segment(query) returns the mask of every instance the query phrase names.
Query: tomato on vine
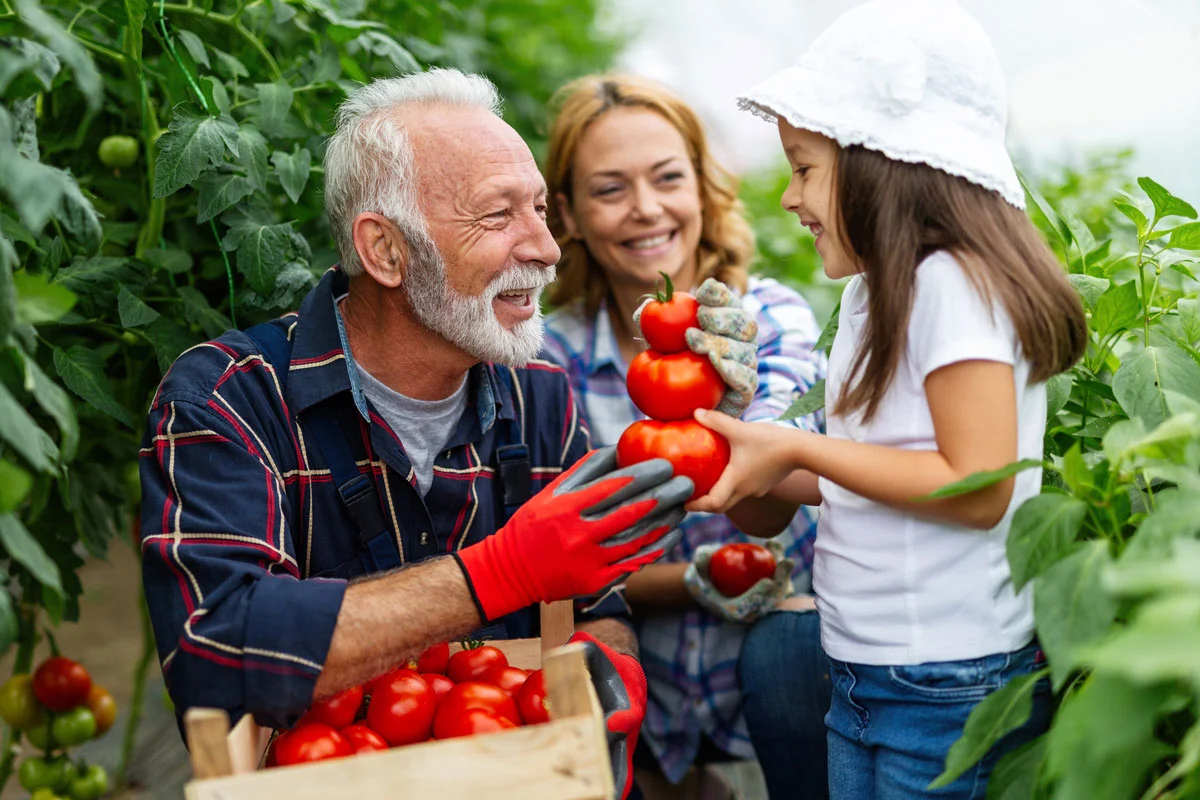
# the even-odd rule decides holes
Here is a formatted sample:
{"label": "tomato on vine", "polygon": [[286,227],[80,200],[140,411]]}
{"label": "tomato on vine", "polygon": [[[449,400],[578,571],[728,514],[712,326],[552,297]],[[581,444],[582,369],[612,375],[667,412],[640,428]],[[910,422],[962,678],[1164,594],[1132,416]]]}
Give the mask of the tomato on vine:
{"label": "tomato on vine", "polygon": [[92,765],[87,767],[85,771],[70,781],[67,792],[71,800],[97,800],[107,792],[109,787],[109,782],[107,773],[101,765]]}
{"label": "tomato on vine", "polygon": [[95,737],[97,730],[97,723],[95,717],[87,706],[79,706],[66,712],[54,716],[51,725],[51,732],[53,740],[62,746],[69,747],[81,744]]}
{"label": "tomato on vine", "polygon": [[450,656],[446,668],[446,676],[456,683],[479,680],[487,672],[495,668],[508,666],[507,657],[496,647],[470,641],[464,649]]}
{"label": "tomato on vine", "polygon": [[44,706],[52,711],[66,711],[86,703],[91,689],[91,679],[86,669],[78,663],[62,656],[54,656],[45,660],[34,673],[32,684],[33,693]]}
{"label": "tomato on vine", "polygon": [[127,135],[113,135],[104,138],[98,148],[98,155],[103,165],[111,169],[118,169],[131,167],[138,159],[140,148],[139,140]]}
{"label": "tomato on vine", "polygon": [[24,731],[32,727],[42,720],[43,710],[33,692],[31,675],[24,673],[13,676],[0,687],[0,718],[14,730]]}
{"label": "tomato on vine", "polygon": [[87,707],[91,710],[96,722],[96,735],[102,734],[111,728],[117,715],[117,706],[115,700],[110,692],[102,686],[93,683],[88,696]]}

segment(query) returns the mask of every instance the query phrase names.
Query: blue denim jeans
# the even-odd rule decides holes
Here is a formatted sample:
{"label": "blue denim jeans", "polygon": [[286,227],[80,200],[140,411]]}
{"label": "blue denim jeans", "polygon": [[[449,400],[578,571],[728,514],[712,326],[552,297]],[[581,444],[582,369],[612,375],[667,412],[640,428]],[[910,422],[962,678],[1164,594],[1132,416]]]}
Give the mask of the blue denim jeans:
{"label": "blue denim jeans", "polygon": [[1033,714],[1028,722],[999,742],[986,757],[948,786],[933,792],[926,787],[943,771],[945,755],[961,733],[971,711],[985,697],[1013,679],[1036,671],[1044,665],[1039,646],[1033,644],[1016,651],[967,660],[902,666],[872,666],[847,663],[831,659],[833,699],[827,716],[830,794],[831,800],[913,800],[920,797],[941,800],[972,800],[985,798],[988,778],[996,762],[1005,753],[1033,739],[1048,728],[1051,711],[1051,694],[1048,681],[1042,680],[1035,689]]}
{"label": "blue denim jeans", "polygon": [[828,798],[825,716],[830,706],[830,665],[820,645],[819,617],[816,612],[778,611],[759,619],[747,633],[740,652],[738,672],[744,698],[743,715],[771,798],[797,800],[824,800]]}

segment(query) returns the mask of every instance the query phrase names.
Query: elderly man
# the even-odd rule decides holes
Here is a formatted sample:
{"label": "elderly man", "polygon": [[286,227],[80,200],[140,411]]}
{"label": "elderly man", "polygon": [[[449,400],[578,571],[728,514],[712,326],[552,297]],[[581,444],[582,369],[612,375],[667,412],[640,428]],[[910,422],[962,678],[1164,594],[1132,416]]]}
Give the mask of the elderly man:
{"label": "elderly man", "polygon": [[293,724],[312,702],[382,674],[432,644],[471,635],[504,638],[537,635],[536,603],[577,597],[577,640],[585,641],[594,678],[605,677],[619,794],[629,791],[628,763],[645,706],[645,683],[620,595],[605,591],[673,546],[692,485],[661,459],[617,471],[612,448],[592,452],[563,371],[535,358],[543,339],[538,295],[554,277],[559,251],[544,222],[546,186],[524,141],[498,117],[499,98],[488,80],[448,70],[435,70],[364,86],[344,101],[325,159],[326,204],[341,258],[292,314],[243,332],[233,331],[182,354],[164,379],[149,412],[141,460],[144,581],[165,681],[179,713],[193,706],[218,707],[277,728]]}

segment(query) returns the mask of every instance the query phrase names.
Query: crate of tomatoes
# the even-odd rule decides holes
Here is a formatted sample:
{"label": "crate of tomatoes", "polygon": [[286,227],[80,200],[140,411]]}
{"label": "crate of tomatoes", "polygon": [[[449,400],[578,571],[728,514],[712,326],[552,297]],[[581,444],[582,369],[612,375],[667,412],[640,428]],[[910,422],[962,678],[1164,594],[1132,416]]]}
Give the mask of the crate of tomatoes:
{"label": "crate of tomatoes", "polygon": [[582,645],[565,644],[573,632],[573,613],[570,601],[541,605],[541,638],[440,644],[429,648],[414,660],[368,683],[317,702],[291,730],[277,732],[257,726],[247,715],[231,730],[224,710],[192,709],[184,716],[194,775],[185,792],[189,800],[257,800],[273,795],[295,800],[350,796],[360,800],[398,796],[477,800],[483,791],[491,799],[540,797],[549,800],[607,800],[614,795],[605,722],[586,668]]}

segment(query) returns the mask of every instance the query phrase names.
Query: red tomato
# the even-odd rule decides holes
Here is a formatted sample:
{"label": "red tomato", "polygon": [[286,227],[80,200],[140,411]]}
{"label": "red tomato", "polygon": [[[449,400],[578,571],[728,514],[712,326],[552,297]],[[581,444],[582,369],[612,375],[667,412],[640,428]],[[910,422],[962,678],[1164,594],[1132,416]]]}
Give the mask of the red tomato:
{"label": "red tomato", "polygon": [[646,350],[636,356],[630,364],[627,373],[627,391],[634,405],[653,420],[691,420],[696,409],[713,409],[718,405],[725,391],[725,383],[707,357],[688,351],[665,354],[652,350]]}
{"label": "red tomato", "polygon": [[547,722],[550,718],[543,671],[539,669],[531,672],[524,684],[519,688],[514,696],[523,723],[527,725]]}
{"label": "red tomato", "polygon": [[273,746],[275,760],[278,766],[286,766],[354,755],[355,751],[347,739],[335,729],[322,723],[313,722],[300,725],[280,735]]}
{"label": "red tomato", "polygon": [[692,295],[682,292],[676,292],[670,279],[665,273],[659,272],[665,280],[665,291],[656,292],[653,300],[644,306],[640,318],[640,326],[643,336],[650,348],[661,353],[669,353],[680,352],[688,349],[684,332],[690,327],[700,328],[697,314],[699,305]]}
{"label": "red tomato", "polygon": [[32,691],[40,703],[52,711],[62,712],[87,703],[91,687],[91,679],[86,669],[75,661],[62,657],[52,657],[45,660],[38,668],[34,674],[32,682]]}
{"label": "red tomato", "polygon": [[730,457],[730,449],[727,439],[693,420],[665,422],[654,420],[643,420],[631,424],[622,434],[617,445],[617,463],[622,467],[659,457],[665,458],[672,463],[675,475],[684,475],[692,479],[696,489],[690,499],[695,499],[706,494],[717,481],[727,465]]}
{"label": "red tomato", "polygon": [[423,651],[418,658],[414,666],[419,673],[436,673],[445,674],[449,657],[449,643],[440,643],[431,646]]}
{"label": "red tomato", "polygon": [[447,738],[447,732],[453,730],[468,710],[478,709],[506,720],[514,725],[521,725],[521,718],[515,702],[509,694],[497,686],[479,682],[468,682],[455,685],[439,703],[433,726],[434,737],[439,739]]}
{"label": "red tomato", "polygon": [[388,744],[380,735],[366,725],[356,724],[343,728],[340,732],[347,740],[356,753],[361,753],[388,749]]}
{"label": "red tomato", "polygon": [[392,747],[424,740],[429,736],[437,703],[433,688],[418,674],[410,670],[396,670],[378,681],[367,712],[367,725],[382,736]]}
{"label": "red tomato", "polygon": [[709,566],[709,578],[714,587],[727,597],[735,597],[741,595],[762,579],[773,577],[776,567],[776,560],[772,553],[764,547],[753,543],[732,543],[722,547],[713,553]]}
{"label": "red tomato", "polygon": [[321,700],[315,701],[307,713],[301,718],[300,722],[320,722],[340,730],[354,723],[361,707],[364,695],[364,689],[360,686],[355,686]]}
{"label": "red tomato", "polygon": [[479,680],[500,687],[512,696],[523,685],[529,675],[528,671],[514,667],[507,666],[492,669],[480,676]]}
{"label": "red tomato", "polygon": [[493,668],[508,666],[507,658],[501,650],[489,645],[482,645],[455,653],[449,658],[445,672],[446,676],[456,683],[478,680],[482,675]]}
{"label": "red tomato", "polygon": [[514,723],[507,719],[482,709],[468,709],[459,714],[456,714],[449,718],[439,727],[435,726],[436,739],[443,739],[494,732],[517,727]]}
{"label": "red tomato", "polygon": [[435,694],[435,700],[439,702],[456,684],[445,676],[437,673],[422,674],[421,676],[429,683]]}

